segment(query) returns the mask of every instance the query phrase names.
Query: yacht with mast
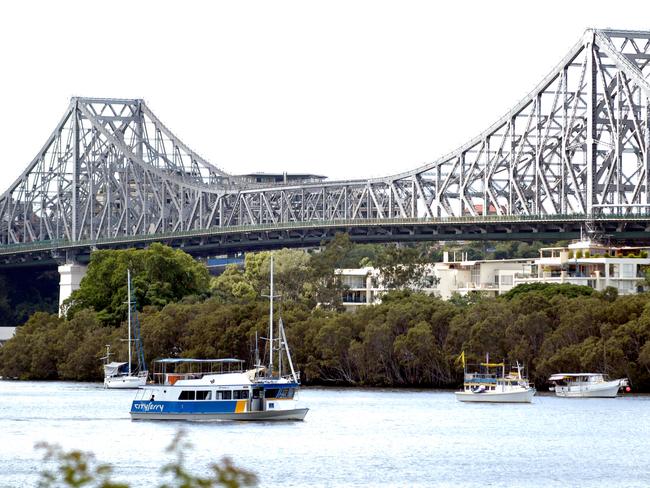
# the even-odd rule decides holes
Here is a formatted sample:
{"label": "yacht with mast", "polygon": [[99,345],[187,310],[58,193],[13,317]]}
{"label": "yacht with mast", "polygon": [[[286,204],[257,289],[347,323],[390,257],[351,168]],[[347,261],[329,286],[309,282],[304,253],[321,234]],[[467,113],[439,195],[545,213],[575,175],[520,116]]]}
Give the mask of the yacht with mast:
{"label": "yacht with mast", "polygon": [[[127,270],[128,316],[128,339],[126,339],[128,346],[128,362],[110,362],[110,345],[106,345],[107,349],[104,366],[104,387],[112,389],[135,389],[140,387],[146,385],[148,374],[142,342],[140,336],[140,329],[135,300],[132,298],[131,279],[130,270]],[[135,348],[137,363],[137,368],[132,365],[132,349]],[[132,325],[132,317],[136,318]]]}
{"label": "yacht with mast", "polygon": [[204,359],[170,358],[154,361],[154,384],[139,389],[132,404],[130,414],[132,419],[171,420],[242,420],[246,421],[303,420],[309,409],[299,405],[298,394],[300,385],[299,374],[295,371],[282,320],[278,321],[276,334],[274,319],[274,308],[273,255],[271,255],[270,270],[269,318],[268,345],[268,365],[264,366],[260,363],[256,339],[254,368],[243,370],[244,360],[232,358]]}

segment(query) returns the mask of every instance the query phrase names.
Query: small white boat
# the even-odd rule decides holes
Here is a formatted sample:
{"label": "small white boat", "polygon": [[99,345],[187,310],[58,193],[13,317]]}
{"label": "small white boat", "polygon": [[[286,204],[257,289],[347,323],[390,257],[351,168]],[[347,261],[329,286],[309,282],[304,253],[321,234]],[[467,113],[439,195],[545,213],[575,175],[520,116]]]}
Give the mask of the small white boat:
{"label": "small white boat", "polygon": [[[144,356],[143,347],[139,331],[139,323],[137,320],[137,311],[135,306],[135,302],[132,298],[131,287],[130,270],[127,270],[128,310],[128,361],[124,362],[110,362],[110,345],[107,345],[107,352],[104,358],[105,362],[104,367],[104,387],[111,389],[136,389],[147,384],[148,373]],[[135,370],[132,366],[132,342],[135,347],[138,366]],[[136,316],[134,331],[134,337],[132,337],[132,315]]]}
{"label": "small white boat", "polygon": [[623,378],[612,380],[607,380],[604,374],[598,373],[559,373],[551,376],[548,381],[554,384],[550,391],[555,391],[556,396],[570,398],[613,398],[617,396],[619,389],[629,386],[627,378]]}
{"label": "small white boat", "polygon": [[506,374],[505,363],[489,363],[489,357],[486,362],[479,365],[478,372],[468,372],[464,365],[464,377],[463,390],[455,393],[457,400],[463,402],[510,403],[531,403],[532,399],[536,392],[522,373],[523,368],[517,363],[516,368]]}
{"label": "small white boat", "polygon": [[128,362],[111,362],[104,365],[104,387],[112,389],[136,389],[147,384],[148,371],[136,372],[138,373],[129,372],[129,366]]}
{"label": "small white boat", "polygon": [[171,358],[154,361],[153,384],[140,389],[132,403],[130,414],[132,419],[169,420],[241,420],[246,421],[303,420],[309,410],[298,403],[299,376],[294,369],[282,319],[278,321],[277,336],[274,337],[273,302],[273,260],[271,256],[271,275],[268,350],[269,365],[261,367],[256,346],[255,368],[246,371],[242,368],[244,361],[232,358],[208,359]]}

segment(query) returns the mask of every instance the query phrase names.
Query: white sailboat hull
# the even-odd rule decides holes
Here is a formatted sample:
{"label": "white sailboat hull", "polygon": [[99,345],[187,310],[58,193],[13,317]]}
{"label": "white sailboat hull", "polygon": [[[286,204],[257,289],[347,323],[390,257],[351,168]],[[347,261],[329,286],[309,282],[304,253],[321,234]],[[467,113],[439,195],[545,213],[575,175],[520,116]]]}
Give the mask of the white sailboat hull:
{"label": "white sailboat hull", "polygon": [[114,389],[136,389],[146,385],[147,377],[143,376],[133,376],[126,375],[122,376],[105,377],[104,384],[105,388]]}
{"label": "white sailboat hull", "polygon": [[563,386],[556,385],[555,389],[555,393],[557,397],[574,398],[613,398],[617,396],[619,388],[623,385],[622,380],[618,379],[617,380],[607,381],[595,383]]}
{"label": "white sailboat hull", "polygon": [[487,391],[481,392],[463,391],[455,393],[457,400],[463,402],[474,402],[497,403],[531,403],[532,399],[536,392],[535,388],[528,388],[511,391]]}

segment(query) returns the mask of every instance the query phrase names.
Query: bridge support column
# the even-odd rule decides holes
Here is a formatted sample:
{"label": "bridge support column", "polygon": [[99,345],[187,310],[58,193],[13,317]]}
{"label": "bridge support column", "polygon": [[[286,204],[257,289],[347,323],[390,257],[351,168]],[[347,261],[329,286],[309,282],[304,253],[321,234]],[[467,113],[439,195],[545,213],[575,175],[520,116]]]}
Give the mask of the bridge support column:
{"label": "bridge support column", "polygon": [[62,315],[61,307],[64,301],[71,296],[72,292],[79,289],[80,283],[82,279],[86,274],[87,266],[74,263],[68,263],[58,267],[60,278],[59,303],[59,315]]}

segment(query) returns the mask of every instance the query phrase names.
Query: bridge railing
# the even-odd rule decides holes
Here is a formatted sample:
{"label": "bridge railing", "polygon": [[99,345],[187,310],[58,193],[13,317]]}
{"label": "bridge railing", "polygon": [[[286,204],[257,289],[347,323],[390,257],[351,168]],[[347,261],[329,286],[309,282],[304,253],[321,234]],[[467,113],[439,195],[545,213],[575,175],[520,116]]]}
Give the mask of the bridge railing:
{"label": "bridge railing", "polygon": [[150,242],[170,240],[181,238],[234,234],[265,231],[279,231],[297,229],[331,227],[359,227],[382,226],[419,225],[449,225],[457,224],[462,225],[500,223],[534,222],[539,223],[558,222],[623,221],[646,220],[650,219],[650,213],[629,215],[609,214],[592,215],[582,214],[531,215],[497,215],[424,218],[335,219],[326,221],[318,221],[271,223],[222,227],[216,227],[151,234],[123,235],[113,237],[72,241],[64,239],[58,239],[35,242],[4,244],[0,245],[0,254],[24,253],[33,251],[88,247],[129,242]]}

